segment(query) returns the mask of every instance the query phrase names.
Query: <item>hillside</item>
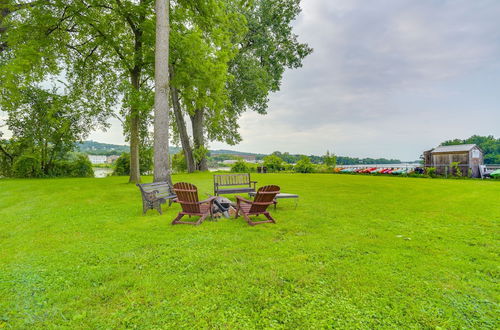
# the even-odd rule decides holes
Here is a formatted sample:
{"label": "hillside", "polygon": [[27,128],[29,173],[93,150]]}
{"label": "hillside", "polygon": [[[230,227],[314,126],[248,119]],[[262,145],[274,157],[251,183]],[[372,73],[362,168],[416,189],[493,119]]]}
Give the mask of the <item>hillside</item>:
{"label": "hillside", "polygon": [[[84,141],[84,142],[76,144],[77,150],[83,153],[94,155],[119,155],[124,152],[129,152],[130,150],[129,146],[125,145],[121,145],[102,143],[94,141]],[[181,150],[179,147],[171,146],[170,147],[169,151],[171,155],[177,153]]]}

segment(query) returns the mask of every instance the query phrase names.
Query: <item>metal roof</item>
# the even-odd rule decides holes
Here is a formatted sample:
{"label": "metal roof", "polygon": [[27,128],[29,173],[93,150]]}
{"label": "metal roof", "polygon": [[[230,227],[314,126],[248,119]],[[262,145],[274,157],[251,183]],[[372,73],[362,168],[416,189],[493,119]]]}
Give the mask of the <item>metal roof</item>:
{"label": "metal roof", "polygon": [[474,144],[463,144],[461,145],[456,145],[440,146],[434,149],[433,149],[431,153],[439,153],[458,152],[467,152],[477,146]]}

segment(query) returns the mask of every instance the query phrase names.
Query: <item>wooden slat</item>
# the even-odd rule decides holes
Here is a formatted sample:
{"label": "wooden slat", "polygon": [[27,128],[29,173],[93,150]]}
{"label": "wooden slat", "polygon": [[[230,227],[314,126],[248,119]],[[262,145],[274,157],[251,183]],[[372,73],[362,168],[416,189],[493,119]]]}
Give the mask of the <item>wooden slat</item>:
{"label": "wooden slat", "polygon": [[199,199],[198,198],[198,194],[197,187],[192,184],[184,182],[181,182],[174,184],[174,190],[177,196],[177,200],[181,205],[182,208],[185,213],[196,214],[201,213],[200,206],[198,203]]}
{"label": "wooden slat", "polygon": [[249,213],[256,213],[265,212],[267,208],[274,200],[274,199],[280,190],[279,186],[274,185],[270,185],[259,188],[253,201],[259,204],[252,204]]}

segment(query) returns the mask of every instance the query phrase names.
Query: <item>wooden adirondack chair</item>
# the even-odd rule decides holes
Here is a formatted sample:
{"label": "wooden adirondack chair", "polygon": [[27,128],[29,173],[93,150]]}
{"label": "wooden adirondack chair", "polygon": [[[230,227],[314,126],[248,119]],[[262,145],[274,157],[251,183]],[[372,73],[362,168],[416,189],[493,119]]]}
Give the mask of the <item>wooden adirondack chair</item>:
{"label": "wooden adirondack chair", "polygon": [[[268,206],[274,204],[275,197],[280,191],[280,187],[275,185],[270,185],[259,188],[255,196],[253,201],[248,200],[240,196],[236,196],[237,201],[237,205],[235,217],[236,218],[241,214],[249,224],[253,226],[257,224],[266,223],[275,223],[275,220],[271,216],[267,210]],[[250,216],[255,216],[263,214],[268,220],[262,221],[251,221]]]}
{"label": "wooden adirondack chair", "polygon": [[[198,225],[202,223],[209,214],[212,218],[213,203],[214,197],[201,201],[199,201],[198,196],[198,192],[197,187],[192,184],[184,182],[180,182],[173,185],[174,193],[177,195],[175,202],[181,204],[182,210],[174,220],[173,219],[172,225],[177,224],[185,224]],[[200,217],[197,222],[180,221],[181,218],[186,215],[191,216],[198,216]]]}

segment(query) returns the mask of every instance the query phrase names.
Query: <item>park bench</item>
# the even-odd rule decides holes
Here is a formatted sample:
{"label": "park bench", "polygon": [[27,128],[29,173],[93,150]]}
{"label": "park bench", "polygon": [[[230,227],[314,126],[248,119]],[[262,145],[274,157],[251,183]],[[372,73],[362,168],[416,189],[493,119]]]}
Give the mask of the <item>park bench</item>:
{"label": "park bench", "polygon": [[[234,174],[218,175],[214,175],[214,195],[227,194],[244,193],[248,193],[255,192],[256,181],[251,181],[249,172],[244,174]],[[231,187],[229,188],[221,188],[223,187]]]}
{"label": "park bench", "polygon": [[165,182],[157,182],[153,183],[136,184],[139,188],[142,194],[143,208],[143,215],[150,209],[156,209],[161,215],[162,213],[161,204],[164,204],[168,199],[169,203],[169,207],[171,205],[176,196],[172,188],[169,183]]}

